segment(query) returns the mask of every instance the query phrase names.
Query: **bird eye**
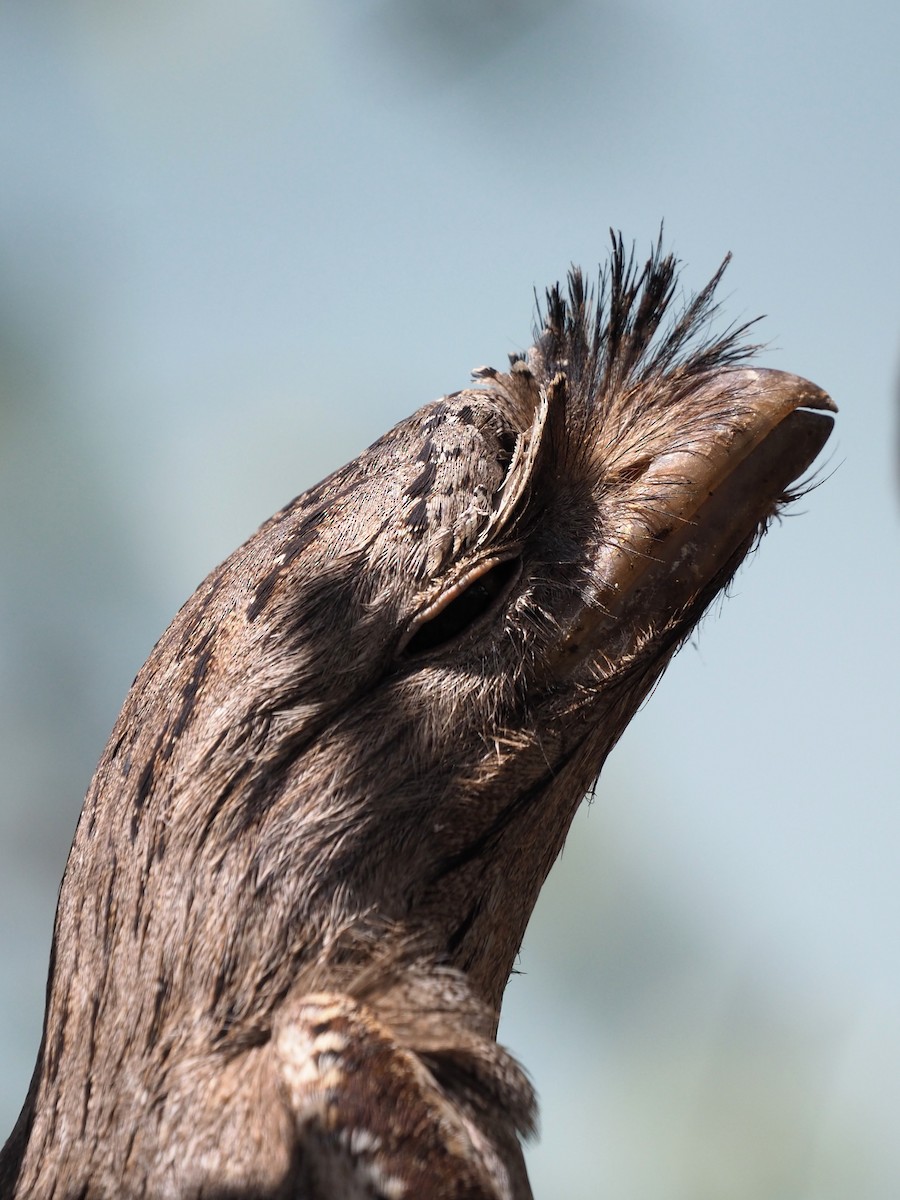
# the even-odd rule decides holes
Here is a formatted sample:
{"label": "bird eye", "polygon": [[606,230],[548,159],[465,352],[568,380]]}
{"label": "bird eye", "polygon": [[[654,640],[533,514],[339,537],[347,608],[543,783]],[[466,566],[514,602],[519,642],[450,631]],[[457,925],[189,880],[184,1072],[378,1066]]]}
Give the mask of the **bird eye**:
{"label": "bird eye", "polygon": [[520,561],[517,557],[500,561],[487,561],[449,588],[432,604],[419,615],[411,634],[401,647],[401,652],[407,656],[415,656],[440,647],[456,638],[492,609],[500,597],[505,594],[519,573]]}

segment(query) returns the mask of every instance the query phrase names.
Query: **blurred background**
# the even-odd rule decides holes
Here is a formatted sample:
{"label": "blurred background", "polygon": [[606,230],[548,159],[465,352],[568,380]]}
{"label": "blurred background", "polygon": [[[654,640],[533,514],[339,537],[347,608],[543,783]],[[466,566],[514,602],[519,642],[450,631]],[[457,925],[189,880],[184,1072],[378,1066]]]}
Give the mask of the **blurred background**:
{"label": "blurred background", "polygon": [[729,249],[735,253],[720,294],[728,320],[762,315],[763,364],[805,374],[830,391],[842,409],[819,487],[769,537],[674,665],[613,756],[541,898],[507,996],[500,1036],[526,1063],[543,1101],[542,1138],[528,1150],[535,1195],[580,1200],[811,1200],[896,1197],[900,1168],[900,896],[897,384],[900,361],[900,9],[891,3],[530,0],[162,0],[134,6],[106,0],[5,0],[0,7],[0,1118],[0,1137],[13,1125],[37,1054],[56,889],[86,786],[130,681],[166,623],[203,576],[277,507],[349,458],[416,406],[466,383],[470,369],[529,345],[534,295],[576,262],[595,272],[614,225],[645,254],[664,219],[666,241],[684,261],[684,289],[700,288]]}

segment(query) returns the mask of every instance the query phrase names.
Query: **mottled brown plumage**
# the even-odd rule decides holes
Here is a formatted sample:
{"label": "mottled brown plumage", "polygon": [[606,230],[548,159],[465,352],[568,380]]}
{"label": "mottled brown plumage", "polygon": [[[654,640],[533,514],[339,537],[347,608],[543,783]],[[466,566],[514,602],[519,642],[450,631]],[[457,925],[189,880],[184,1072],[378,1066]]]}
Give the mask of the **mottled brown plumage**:
{"label": "mottled brown plumage", "polygon": [[504,374],[482,368],[473,387],[421,408],[352,462],[281,510],[202,584],[168,628],[135,681],[89,789],[60,894],[43,1042],[24,1112],[0,1160],[2,1194],[20,1197],[251,1197],[518,1200],[531,1196],[518,1140],[532,1129],[535,1103],[525,1075],[494,1041],[501,999],[533,905],[583,796],[641,701],[829,435],[826,394],[796,377],[746,367],[741,329],[712,338],[708,321],[716,279],[682,309],[674,312],[675,264],[658,249],[638,272],[617,240],[594,307],[576,271],[566,296],[551,290],[536,345]]}

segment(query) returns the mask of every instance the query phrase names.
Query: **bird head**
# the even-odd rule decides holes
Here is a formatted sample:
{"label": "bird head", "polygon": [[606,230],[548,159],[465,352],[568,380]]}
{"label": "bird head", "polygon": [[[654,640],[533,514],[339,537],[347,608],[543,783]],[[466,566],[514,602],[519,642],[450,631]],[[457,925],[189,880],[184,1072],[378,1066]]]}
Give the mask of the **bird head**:
{"label": "bird head", "polygon": [[578,273],[548,294],[535,344],[504,372],[481,368],[473,386],[421,408],[347,465],[282,509],[207,579],[179,613],[135,681],[89,793],[63,890],[60,918],[72,939],[103,938],[96,954],[129,963],[120,980],[149,969],[158,982],[156,1022],[190,1003],[226,1031],[270,1011],[315,955],[361,922],[394,930],[468,976],[477,994],[496,1012],[535,900],[582,798],[632,715],[822,447],[830,432],[832,403],[818,388],[793,376],[747,366],[743,329],[710,335],[715,280],[680,308],[674,303],[676,264],[659,250],[638,270],[618,240],[594,298]]}

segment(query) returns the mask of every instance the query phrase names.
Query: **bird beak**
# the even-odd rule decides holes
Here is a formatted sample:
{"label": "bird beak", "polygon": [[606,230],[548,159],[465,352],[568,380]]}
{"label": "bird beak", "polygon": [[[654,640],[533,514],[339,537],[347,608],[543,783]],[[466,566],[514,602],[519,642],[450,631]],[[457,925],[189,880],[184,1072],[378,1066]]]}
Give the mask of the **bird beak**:
{"label": "bird beak", "polygon": [[622,655],[650,620],[660,627],[690,608],[711,582],[737,565],[748,549],[747,544],[778,509],[790,485],[810,467],[831,433],[836,405],[824,391],[800,377],[772,370],[743,369],[719,373],[708,384],[711,412],[724,394],[733,397],[741,415],[739,422],[722,418],[700,434],[680,441],[673,430],[674,449],[661,451],[649,462],[633,488],[640,502],[624,504],[621,520],[605,535],[593,574],[598,583],[597,602],[584,608],[565,623],[553,664],[558,672],[566,676],[588,658]]}

